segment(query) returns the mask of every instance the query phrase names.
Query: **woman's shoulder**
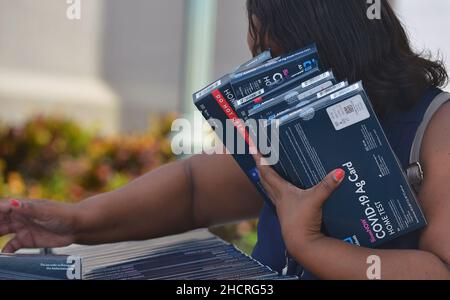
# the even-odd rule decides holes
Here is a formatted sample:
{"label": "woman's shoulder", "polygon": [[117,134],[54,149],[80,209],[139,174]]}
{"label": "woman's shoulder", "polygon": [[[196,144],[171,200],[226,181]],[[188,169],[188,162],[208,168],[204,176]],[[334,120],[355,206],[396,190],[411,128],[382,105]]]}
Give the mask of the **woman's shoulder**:
{"label": "woman's shoulder", "polygon": [[443,94],[443,91],[437,88],[429,88],[415,104],[407,110],[393,112],[388,117],[381,121],[383,128],[390,143],[401,162],[403,167],[406,168],[411,164],[411,151],[415,150],[418,154],[414,155],[415,161],[419,160],[419,154],[422,142],[426,127],[430,121],[429,119],[430,111],[429,109],[438,97]]}
{"label": "woman's shoulder", "polygon": [[425,166],[434,166],[438,167],[443,165],[448,169],[450,166],[450,94],[447,94],[448,98],[436,111],[433,115],[426,129],[422,143],[421,158]]}
{"label": "woman's shoulder", "polygon": [[450,225],[450,186],[447,181],[450,176],[450,100],[439,107],[428,126],[423,140],[421,152],[421,160],[425,174],[424,181],[419,196],[420,201],[430,224],[422,234],[421,239],[421,247],[422,249],[431,251],[450,263],[450,257],[449,253],[450,245],[450,241],[448,234],[448,229]]}
{"label": "woman's shoulder", "polygon": [[388,115],[387,120],[399,122],[421,122],[424,115],[430,106],[438,96],[442,94],[443,90],[435,87],[431,87],[424,91],[424,92],[420,98],[412,105],[407,108],[399,109],[395,110],[390,114]]}

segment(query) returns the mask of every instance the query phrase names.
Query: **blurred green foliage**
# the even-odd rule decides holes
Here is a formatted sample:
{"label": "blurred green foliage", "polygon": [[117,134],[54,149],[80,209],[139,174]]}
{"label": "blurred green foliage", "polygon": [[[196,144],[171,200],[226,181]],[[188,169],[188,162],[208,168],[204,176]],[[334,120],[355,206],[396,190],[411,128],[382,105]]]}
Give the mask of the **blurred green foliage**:
{"label": "blurred green foliage", "polygon": [[[176,160],[171,150],[170,139],[172,121],[177,117],[173,114],[162,116],[152,117],[148,131],[142,134],[102,137],[93,130],[88,130],[83,128],[71,121],[53,117],[37,117],[30,120],[23,125],[18,127],[0,126],[0,198],[52,199],[57,201],[74,202],[84,199],[92,195],[117,189],[137,177],[166,163]],[[226,226],[212,229],[215,233],[230,242],[234,243],[246,252],[250,252],[256,240],[255,228],[256,222],[245,222],[240,224]],[[0,246],[2,241],[0,237]]]}
{"label": "blurred green foliage", "polygon": [[257,241],[257,221],[255,220],[253,221],[246,221],[236,224],[228,225],[219,227],[211,228],[210,231],[218,236],[231,243],[244,252],[250,255]]}
{"label": "blurred green foliage", "polygon": [[101,137],[94,132],[82,128],[73,122],[56,118],[35,118],[20,127],[0,127],[0,197],[35,198],[46,198],[62,201],[78,201],[93,194],[110,191],[126,183],[136,177],[165,163],[175,160],[170,147],[169,135],[172,121],[175,116],[166,116],[155,119],[150,126],[151,130],[144,134],[113,137],[109,138]]}

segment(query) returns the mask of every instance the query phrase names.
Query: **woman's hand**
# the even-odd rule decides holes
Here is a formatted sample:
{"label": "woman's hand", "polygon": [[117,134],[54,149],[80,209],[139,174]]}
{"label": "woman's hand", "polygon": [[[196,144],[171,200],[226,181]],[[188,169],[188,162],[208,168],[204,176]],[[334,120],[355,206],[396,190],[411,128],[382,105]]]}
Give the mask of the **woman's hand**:
{"label": "woman's hand", "polygon": [[[321,279],[331,279],[335,280],[348,279],[364,280],[369,278],[368,273],[369,269],[368,258],[376,256],[382,261],[381,279],[449,279],[450,274],[445,264],[445,257],[439,257],[434,253],[422,250],[385,250],[364,248],[349,244],[337,239],[324,236],[321,232],[322,216],[322,207],[331,194],[337,189],[344,179],[345,173],[341,168],[332,172],[318,185],[308,190],[302,190],[285,181],[270,167],[261,163],[262,157],[255,156],[258,166],[262,183],[276,207],[284,241],[288,252],[306,269]],[[446,248],[444,243],[442,249]]]}
{"label": "woman's hand", "polygon": [[13,199],[9,200],[0,201],[0,237],[9,234],[14,234],[13,238],[9,241],[3,249],[3,253],[13,253],[22,248],[34,248],[61,247],[69,245],[74,242],[75,225],[76,213],[77,209],[75,205],[64,204],[43,200],[39,200],[21,201]]}
{"label": "woman's hand", "polygon": [[270,167],[261,163],[264,158],[257,156],[256,159],[262,183],[273,202],[276,207],[278,216],[282,230],[283,237],[288,251],[293,254],[308,246],[311,243],[324,237],[321,232],[322,218],[322,207],[326,201],[339,186],[345,177],[345,173],[342,169],[338,169],[332,172],[318,185],[308,190],[303,190],[296,187],[283,179]]}

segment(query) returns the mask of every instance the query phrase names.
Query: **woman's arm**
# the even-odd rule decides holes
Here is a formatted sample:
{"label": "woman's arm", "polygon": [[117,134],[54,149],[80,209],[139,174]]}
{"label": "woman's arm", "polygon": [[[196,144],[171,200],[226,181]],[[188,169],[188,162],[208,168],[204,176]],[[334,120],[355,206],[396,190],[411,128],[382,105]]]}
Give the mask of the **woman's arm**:
{"label": "woman's arm", "polygon": [[332,280],[360,280],[375,279],[368,277],[368,271],[372,262],[367,260],[372,256],[377,256],[380,260],[380,279],[385,280],[418,280],[437,279],[450,280],[450,273],[443,260],[431,252],[418,250],[375,250],[354,246],[336,239],[324,237],[308,243],[304,248],[298,247],[292,255],[297,258],[300,263],[311,272],[320,278]]}
{"label": "woman's arm", "polygon": [[436,113],[426,131],[422,145],[421,156],[425,173],[425,177],[423,185],[419,195],[419,199],[427,217],[429,224],[422,234],[420,244],[421,249],[434,253],[444,260],[450,266],[450,101]]}
{"label": "woman's arm", "polygon": [[372,255],[380,256],[382,266],[381,275],[383,279],[450,279],[450,273],[449,269],[450,263],[450,102],[442,107],[434,117],[427,130],[423,141],[421,158],[426,176],[418,198],[427,217],[429,224],[421,235],[420,250],[373,250],[354,247],[333,239],[324,239],[312,244],[301,254],[302,260],[312,271],[316,269],[318,276],[325,278],[354,278],[367,279],[366,272],[368,267],[367,258]]}
{"label": "woman's arm", "polygon": [[[309,190],[300,190],[282,179],[269,166],[259,166],[263,183],[275,204],[280,221],[283,236],[288,252],[305,268],[320,278],[325,279],[352,279],[357,280],[368,279],[367,274],[369,267],[367,262],[369,257],[375,255],[381,259],[381,279],[450,279],[450,273],[445,264],[444,259],[431,252],[419,250],[380,250],[358,247],[333,238],[326,237],[321,233],[322,215],[322,206],[344,179],[345,173],[341,170],[336,170],[331,173],[317,186]],[[440,249],[448,253],[448,249]]]}
{"label": "woman's arm", "polygon": [[221,224],[257,216],[262,204],[259,194],[230,155],[198,155],[189,159],[166,165],[147,174],[118,190],[92,197],[78,204],[63,204],[44,200],[0,201],[0,236],[12,233],[16,235],[5,247],[4,252],[14,252],[21,248],[50,247],[61,247],[72,243],[91,244],[107,243],[128,240],[140,240],[178,233],[197,228]]}
{"label": "woman's arm", "polygon": [[320,232],[323,203],[339,185],[342,180],[342,170],[333,172],[319,186],[307,191],[303,191],[296,188],[279,178],[275,172],[268,167],[260,166],[262,176],[265,185],[276,205],[286,245],[292,256],[307,269],[322,279],[368,279],[367,272],[369,265],[367,261],[370,256],[375,255],[381,259],[381,279],[450,279],[449,267],[450,261],[450,104],[446,104],[434,117],[427,130],[423,144],[422,157],[426,178],[419,196],[423,208],[429,224],[421,235],[420,250],[376,250],[354,246],[335,239],[323,236]]}
{"label": "woman's arm", "polygon": [[230,155],[198,155],[189,159],[173,163],[162,167],[134,181],[123,188],[110,193],[99,195],[82,202],[78,206],[79,215],[76,242],[88,244],[111,241],[136,240],[152,238],[183,232],[188,230],[216,225],[256,217],[262,205],[262,200],[256,190]]}

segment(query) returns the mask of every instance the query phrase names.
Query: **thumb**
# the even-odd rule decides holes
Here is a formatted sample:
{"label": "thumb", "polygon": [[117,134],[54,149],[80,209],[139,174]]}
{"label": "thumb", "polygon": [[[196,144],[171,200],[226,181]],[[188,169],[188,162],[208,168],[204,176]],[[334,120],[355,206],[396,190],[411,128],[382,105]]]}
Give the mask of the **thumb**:
{"label": "thumb", "polygon": [[345,171],[341,169],[336,169],[326,176],[322,181],[322,182],[317,185],[310,190],[311,196],[316,202],[318,206],[322,207],[323,205],[337,188],[339,187],[344,179],[345,175]]}

